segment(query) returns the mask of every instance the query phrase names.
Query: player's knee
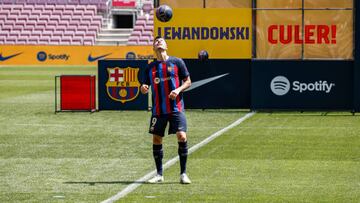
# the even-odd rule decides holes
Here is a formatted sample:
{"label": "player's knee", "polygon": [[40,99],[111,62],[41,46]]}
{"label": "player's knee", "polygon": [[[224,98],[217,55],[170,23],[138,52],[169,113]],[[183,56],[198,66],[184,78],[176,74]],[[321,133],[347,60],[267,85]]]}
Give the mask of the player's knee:
{"label": "player's knee", "polygon": [[185,132],[178,132],[177,134],[178,142],[186,142],[187,141],[187,137]]}
{"label": "player's knee", "polygon": [[162,144],[162,137],[157,135],[153,135],[153,144]]}

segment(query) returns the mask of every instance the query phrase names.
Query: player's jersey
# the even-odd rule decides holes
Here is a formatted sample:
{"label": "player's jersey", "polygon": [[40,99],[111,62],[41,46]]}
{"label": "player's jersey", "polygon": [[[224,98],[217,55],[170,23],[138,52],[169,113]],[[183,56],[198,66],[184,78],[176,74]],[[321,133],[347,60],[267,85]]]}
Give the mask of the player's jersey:
{"label": "player's jersey", "polygon": [[171,100],[169,97],[170,92],[181,86],[182,80],[189,76],[189,73],[185,64],[183,60],[179,58],[175,57],[170,57],[165,61],[155,61],[149,64],[145,72],[144,84],[150,85],[152,92],[152,105],[153,103],[152,112],[153,115],[158,115],[169,114],[175,112],[184,112],[184,105],[182,92],[177,96],[175,100]]}

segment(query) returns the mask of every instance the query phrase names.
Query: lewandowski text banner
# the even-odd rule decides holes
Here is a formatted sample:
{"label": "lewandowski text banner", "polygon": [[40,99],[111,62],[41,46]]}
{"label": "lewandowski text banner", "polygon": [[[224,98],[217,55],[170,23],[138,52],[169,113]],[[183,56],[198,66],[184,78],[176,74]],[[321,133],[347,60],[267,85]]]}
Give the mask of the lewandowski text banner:
{"label": "lewandowski text banner", "polygon": [[209,58],[214,59],[251,59],[252,41],[252,9],[218,9],[173,9],[173,18],[168,22],[160,22],[155,17],[154,22],[154,35],[163,37],[167,41],[169,49],[169,54],[184,58],[191,59],[197,58],[199,51],[206,50],[209,54]]}

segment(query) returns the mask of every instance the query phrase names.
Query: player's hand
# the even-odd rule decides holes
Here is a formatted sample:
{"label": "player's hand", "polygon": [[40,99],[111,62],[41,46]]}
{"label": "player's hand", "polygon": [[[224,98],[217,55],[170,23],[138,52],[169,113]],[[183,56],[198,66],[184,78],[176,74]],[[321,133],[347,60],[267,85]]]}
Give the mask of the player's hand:
{"label": "player's hand", "polygon": [[170,92],[172,93],[169,94],[169,98],[173,100],[175,100],[179,93],[180,93],[178,89],[176,89]]}
{"label": "player's hand", "polygon": [[149,86],[145,84],[144,83],[141,87],[141,90],[142,94],[147,94],[149,90]]}

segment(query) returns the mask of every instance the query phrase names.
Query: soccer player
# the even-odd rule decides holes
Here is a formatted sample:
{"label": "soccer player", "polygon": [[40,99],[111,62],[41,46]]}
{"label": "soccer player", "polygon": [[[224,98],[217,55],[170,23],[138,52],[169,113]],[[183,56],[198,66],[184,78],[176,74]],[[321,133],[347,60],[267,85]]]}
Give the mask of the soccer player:
{"label": "soccer player", "polygon": [[153,155],[157,171],[157,175],[148,181],[150,183],[158,183],[164,181],[162,164],[163,152],[162,140],[164,136],[167,123],[169,123],[169,127],[168,134],[176,134],[178,142],[178,151],[180,162],[180,183],[185,184],[190,184],[191,182],[186,173],[186,166],[188,151],[186,130],[187,132],[187,125],[184,110],[184,105],[182,92],[186,89],[191,86],[190,76],[186,66],[183,60],[179,58],[170,56],[167,55],[167,45],[164,39],[160,37],[156,37],[154,40],[153,47],[157,60],[149,64],[145,72],[145,78],[140,90],[144,94],[148,93],[150,85],[152,92],[152,116],[151,116],[149,132],[153,135]]}

